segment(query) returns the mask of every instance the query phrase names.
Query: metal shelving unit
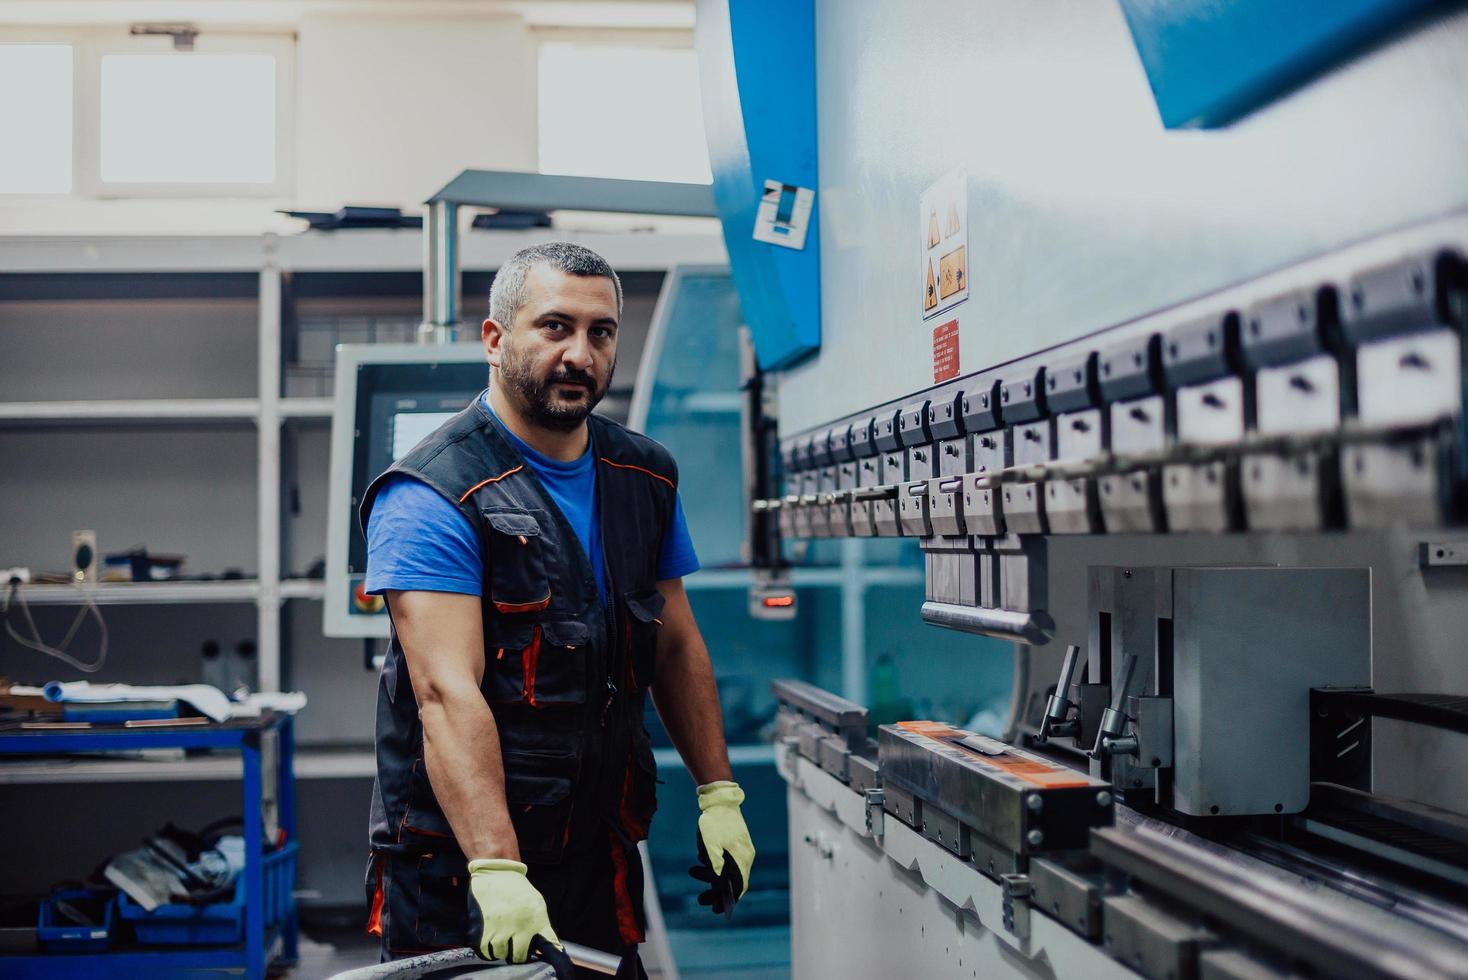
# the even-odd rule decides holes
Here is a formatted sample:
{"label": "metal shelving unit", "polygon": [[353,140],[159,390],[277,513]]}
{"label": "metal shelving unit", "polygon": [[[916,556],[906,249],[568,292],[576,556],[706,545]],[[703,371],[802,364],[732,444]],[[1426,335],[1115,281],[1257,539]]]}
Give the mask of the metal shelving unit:
{"label": "metal shelving unit", "polygon": [[76,584],[27,584],[19,588],[19,597],[31,605],[79,605],[89,600],[101,605],[142,605],[191,603],[195,604],[253,602],[259,598],[259,582],[252,580],[223,580],[144,583],[132,582]]}
{"label": "metal shelving unit", "polygon": [[58,424],[73,423],[93,425],[128,425],[140,423],[163,423],[230,422],[253,423],[259,418],[259,402],[255,399],[129,399],[123,400],[18,402],[0,403],[0,421],[8,423]]}
{"label": "metal shelving unit", "polygon": [[[113,775],[132,773],[121,781],[144,781],[164,775],[162,768],[142,769],[137,761],[78,758],[76,754],[166,749],[205,749],[228,754],[185,763],[201,770],[207,766],[211,775],[196,778],[240,779],[245,839],[250,842],[236,888],[244,888],[243,942],[222,946],[181,946],[171,949],[147,947],[92,953],[0,954],[0,976],[37,978],[130,977],[215,971],[263,979],[272,950],[279,942],[281,960],[293,964],[297,958],[298,928],[294,898],[287,898],[280,920],[267,929],[265,856],[259,844],[265,837],[261,801],[266,773],[273,773],[280,825],[290,849],[297,847],[293,769],[293,719],[287,715],[270,715],[255,721],[227,723],[200,728],[139,730],[105,729],[59,732],[0,732],[0,757],[8,757],[0,771],[8,776],[45,768],[77,776],[71,779],[0,779],[11,784],[97,781],[97,766],[114,766]],[[275,732],[276,765],[269,771],[262,758],[266,732]],[[48,757],[45,763],[8,761],[37,755]],[[166,778],[177,778],[171,763]],[[59,763],[54,756],[69,756]],[[69,761],[76,769],[63,768]]]}
{"label": "metal shelving unit", "polygon": [[[20,587],[18,596],[31,605],[79,605],[90,599],[100,605],[199,604],[253,602],[260,597],[260,582],[240,579],[212,581],[175,581],[151,583],[105,582],[80,585],[64,584],[28,584]],[[297,599],[320,600],[324,594],[324,583],[318,579],[285,579],[276,584],[280,599]]]}
{"label": "metal shelving unit", "polygon": [[[335,402],[329,397],[282,397],[282,277],[287,272],[326,273],[419,272],[423,261],[422,232],[366,230],[344,234],[279,236],[29,236],[0,239],[0,268],[11,274],[246,273],[257,275],[257,398],[191,398],[0,402],[0,428],[67,428],[254,425],[257,431],[257,574],[253,580],[161,583],[104,583],[86,587],[99,604],[139,604],[254,602],[257,608],[258,689],[279,691],[281,680],[281,604],[289,600],[319,601],[325,593],[321,581],[281,579],[281,426],[291,424],[316,425],[330,420]],[[662,271],[684,262],[722,263],[727,260],[716,222],[684,233],[580,232],[569,229],[474,232],[461,237],[461,269],[494,269],[520,247],[551,237],[570,239],[594,248],[622,271]],[[76,604],[82,598],[72,585],[27,585],[20,592],[28,602],[50,605]]]}

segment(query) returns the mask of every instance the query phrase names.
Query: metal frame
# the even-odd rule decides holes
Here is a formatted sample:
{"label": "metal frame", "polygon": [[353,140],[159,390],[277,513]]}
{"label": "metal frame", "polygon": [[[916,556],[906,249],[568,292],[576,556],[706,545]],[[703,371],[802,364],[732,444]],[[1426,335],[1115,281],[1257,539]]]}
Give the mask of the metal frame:
{"label": "metal frame", "polygon": [[243,834],[246,843],[244,944],[230,948],[182,947],[176,952],[141,951],[67,955],[55,953],[20,956],[0,955],[0,970],[6,977],[57,980],[74,978],[157,976],[188,971],[244,969],[249,980],[264,978],[267,952],[280,938],[283,960],[294,962],[298,955],[298,917],[293,897],[281,924],[267,937],[264,930],[262,781],[261,743],[266,732],[277,731],[278,763],[276,770],[279,821],[289,843],[297,842],[294,775],[293,717],[286,714],[272,714],[255,721],[179,729],[125,729],[46,732],[37,730],[0,733],[0,758],[163,748],[204,749],[239,751],[242,760]]}
{"label": "metal frame", "polygon": [[495,208],[502,211],[539,212],[562,210],[699,217],[717,217],[711,185],[564,176],[470,169],[462,172],[430,198],[424,228],[424,316],[419,338],[430,343],[453,343],[457,335],[460,284],[458,210],[460,206]]}

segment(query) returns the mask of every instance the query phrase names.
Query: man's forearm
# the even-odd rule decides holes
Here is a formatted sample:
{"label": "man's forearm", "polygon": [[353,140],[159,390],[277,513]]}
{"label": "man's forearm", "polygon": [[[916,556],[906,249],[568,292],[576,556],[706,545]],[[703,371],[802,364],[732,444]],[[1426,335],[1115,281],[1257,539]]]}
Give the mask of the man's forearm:
{"label": "man's forearm", "polygon": [[495,720],[491,710],[476,688],[463,693],[447,693],[442,697],[426,701],[419,710],[424,732],[424,759],[433,792],[445,814],[464,855],[469,859],[500,858],[519,860],[518,844],[509,816],[505,798],[503,765]]}
{"label": "man's forearm", "polygon": [[659,658],[657,679],[652,690],[654,703],[671,739],[696,783],[701,784],[732,778],[716,684],[708,652],[700,639],[681,648],[663,651]]}

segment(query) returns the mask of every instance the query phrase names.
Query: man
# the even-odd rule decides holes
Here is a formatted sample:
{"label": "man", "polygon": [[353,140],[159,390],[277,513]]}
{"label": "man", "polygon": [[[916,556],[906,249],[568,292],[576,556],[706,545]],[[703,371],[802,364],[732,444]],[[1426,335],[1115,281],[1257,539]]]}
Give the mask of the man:
{"label": "man", "polygon": [[488,390],[373,482],[361,507],[369,545],[367,591],[385,595],[393,632],[380,681],[377,714],[377,776],[372,803],[369,929],[382,935],[384,959],[471,944],[483,957],[525,961],[533,936],[628,954],[629,976],[637,976],[636,946],[644,937],[641,866],[636,849],[655,810],[655,763],[642,719],[647,691],[699,789],[698,843],[716,912],[746,889],[755,852],[739,809],[744,794],[732,780],[712,667],[680,578],[698,567],[677,492],[677,468],[665,448],[591,412],[612,382],[622,301],[620,280],[601,256],[575,244],[555,242],[522,249],[495,276],[482,335],[491,372]]}

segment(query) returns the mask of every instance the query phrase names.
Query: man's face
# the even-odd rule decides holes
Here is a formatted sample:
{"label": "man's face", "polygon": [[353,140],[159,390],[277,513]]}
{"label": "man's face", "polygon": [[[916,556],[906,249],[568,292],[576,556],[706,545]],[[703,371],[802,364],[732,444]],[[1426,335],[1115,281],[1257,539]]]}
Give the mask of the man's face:
{"label": "man's face", "polygon": [[576,430],[606,394],[615,369],[618,322],[615,288],[610,278],[569,275],[543,263],[530,268],[526,277],[526,299],[508,330],[491,319],[484,323],[484,337],[490,365],[498,370],[501,390],[514,401],[529,422],[562,433]]}

